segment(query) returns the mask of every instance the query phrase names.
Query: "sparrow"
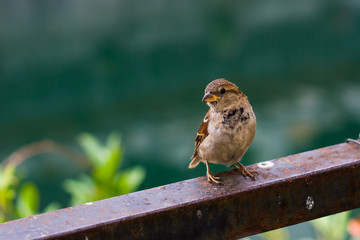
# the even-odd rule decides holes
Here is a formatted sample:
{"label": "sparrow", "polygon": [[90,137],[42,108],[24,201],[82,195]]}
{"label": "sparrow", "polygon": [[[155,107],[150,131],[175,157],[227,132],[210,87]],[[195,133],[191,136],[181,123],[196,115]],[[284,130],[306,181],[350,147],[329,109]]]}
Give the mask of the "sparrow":
{"label": "sparrow", "polygon": [[205,89],[205,94],[202,99],[210,108],[204,118],[196,135],[194,152],[190,159],[192,160],[188,168],[195,168],[201,162],[205,163],[207,169],[206,174],[208,182],[212,182],[217,184],[221,184],[222,180],[211,173],[209,167],[209,163],[220,164],[230,166],[239,171],[245,177],[249,177],[255,181],[254,171],[249,171],[239,162],[248,149],[252,142],[256,131],[256,117],[246,95],[240,91],[236,85],[222,78],[214,80],[207,85]]}

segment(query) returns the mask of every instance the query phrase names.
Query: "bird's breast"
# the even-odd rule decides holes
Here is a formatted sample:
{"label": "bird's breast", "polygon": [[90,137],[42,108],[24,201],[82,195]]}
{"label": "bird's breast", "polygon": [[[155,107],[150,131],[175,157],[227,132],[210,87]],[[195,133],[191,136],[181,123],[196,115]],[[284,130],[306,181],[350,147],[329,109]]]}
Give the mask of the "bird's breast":
{"label": "bird's breast", "polygon": [[212,113],[209,120],[208,131],[209,135],[204,140],[199,149],[201,157],[209,161],[209,162],[229,165],[241,159],[241,158],[245,153],[252,142],[255,134],[256,126],[256,119],[252,116],[250,112],[243,108],[239,108],[225,113]]}

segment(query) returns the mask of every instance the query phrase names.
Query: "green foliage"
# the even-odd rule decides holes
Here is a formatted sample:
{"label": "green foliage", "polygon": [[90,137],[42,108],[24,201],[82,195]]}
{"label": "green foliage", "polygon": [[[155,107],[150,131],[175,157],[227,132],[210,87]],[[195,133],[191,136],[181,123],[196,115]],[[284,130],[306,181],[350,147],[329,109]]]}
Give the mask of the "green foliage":
{"label": "green foliage", "polygon": [[16,195],[16,188],[18,184],[18,180],[16,176],[15,175],[16,168],[14,165],[10,164],[4,167],[0,164],[0,222],[3,222],[8,220],[12,218],[9,217],[14,214],[13,207],[13,201]]}
{"label": "green foliage", "polygon": [[[39,192],[36,186],[32,183],[28,182],[24,183],[20,188],[19,185],[20,181],[16,174],[16,166],[12,164],[9,164],[4,167],[0,163],[0,223],[18,218],[28,217],[29,216],[40,213],[39,210],[40,197]],[[53,203],[45,208],[43,212],[59,209],[59,204]]]}
{"label": "green foliage", "polygon": [[90,175],[84,174],[77,179],[69,179],[65,181],[64,186],[66,191],[71,194],[71,205],[76,205],[99,200],[135,191],[143,181],[145,177],[145,171],[142,167],[138,166],[129,169],[118,171],[122,164],[122,159],[124,151],[121,145],[121,140],[120,135],[114,132],[109,135],[104,145],[101,143],[92,135],[87,133],[81,133],[78,139],[80,145],[83,149],[90,161],[92,166],[92,171]]}
{"label": "green foliage", "polygon": [[350,211],[346,211],[348,212],[344,212],[337,214],[328,216],[311,221],[311,223],[313,226],[316,232],[317,238],[319,240],[333,240],[346,239],[347,233],[347,224],[350,218]]}
{"label": "green foliage", "polygon": [[[316,238],[301,238],[297,240],[310,240],[314,239],[321,240],[343,240],[348,239],[347,225],[349,221],[351,211],[346,211],[348,212],[344,212],[337,214],[328,216],[311,221],[310,222],[314,229],[316,233]],[[263,239],[268,240],[287,240],[291,239],[289,233],[288,228],[281,228],[275,230],[263,233],[258,235]],[[244,239],[248,240],[253,239],[250,237]]]}
{"label": "green foliage", "polygon": [[271,240],[290,240],[290,236],[288,231],[287,228],[281,228],[279,229],[278,229],[266,232],[261,234],[261,235],[264,239]]}
{"label": "green foliage", "polygon": [[[94,136],[88,133],[84,133],[80,134],[78,140],[92,168],[90,173],[83,172],[77,179],[66,179],[63,184],[65,189],[71,196],[70,206],[90,202],[136,191],[145,178],[145,169],[139,166],[119,171],[122,165],[122,161],[124,150],[121,144],[121,139],[119,133],[113,132],[108,137],[105,144],[101,144]],[[21,184],[19,179],[16,174],[17,165],[10,163],[5,166],[0,165],[0,223],[18,218],[21,218],[44,212],[56,210],[60,208],[59,204],[54,202],[45,207],[41,212],[39,208],[41,197],[38,189],[35,184],[28,182]]]}
{"label": "green foliage", "polygon": [[39,211],[39,201],[40,195],[39,197],[39,192],[36,186],[32,183],[27,182],[21,187],[17,197],[16,206],[17,213],[18,217],[22,218],[23,217],[27,217],[38,213]]}

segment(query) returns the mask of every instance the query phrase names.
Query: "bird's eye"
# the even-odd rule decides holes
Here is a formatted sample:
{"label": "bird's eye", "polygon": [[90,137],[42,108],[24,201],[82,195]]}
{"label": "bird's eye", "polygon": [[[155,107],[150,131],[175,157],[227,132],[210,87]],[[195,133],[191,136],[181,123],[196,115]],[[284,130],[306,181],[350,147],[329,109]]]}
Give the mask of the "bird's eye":
{"label": "bird's eye", "polygon": [[220,91],[221,94],[223,94],[227,91],[223,88],[221,88]]}

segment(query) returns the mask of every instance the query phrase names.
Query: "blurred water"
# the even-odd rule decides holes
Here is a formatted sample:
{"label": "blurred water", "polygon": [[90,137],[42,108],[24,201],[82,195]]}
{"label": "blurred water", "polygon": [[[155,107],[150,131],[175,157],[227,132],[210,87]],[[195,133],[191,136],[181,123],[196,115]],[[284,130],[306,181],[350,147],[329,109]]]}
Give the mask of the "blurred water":
{"label": "blurred water", "polygon": [[[250,99],[258,120],[258,128],[254,142],[243,161],[248,164],[342,142],[349,137],[356,138],[360,130],[360,3],[352,0],[327,2],[319,1],[202,1],[152,1],[151,6],[139,1],[42,1],[24,2],[12,1],[0,4],[0,155],[2,159],[19,147],[27,143],[45,138],[76,146],[76,135],[85,130],[103,138],[112,130],[121,131],[126,149],[125,166],[140,164],[147,168],[147,177],[142,189],[204,175],[204,165],[192,170],[186,169],[193,150],[195,134],[208,107],[201,100],[206,84],[214,79],[223,77],[237,84]],[[63,176],[76,176],[76,171],[69,162],[49,156],[27,163],[23,170],[47,192],[61,193],[60,181]],[[213,172],[225,170],[223,166],[212,166]],[[53,199],[47,194],[45,202]]]}

